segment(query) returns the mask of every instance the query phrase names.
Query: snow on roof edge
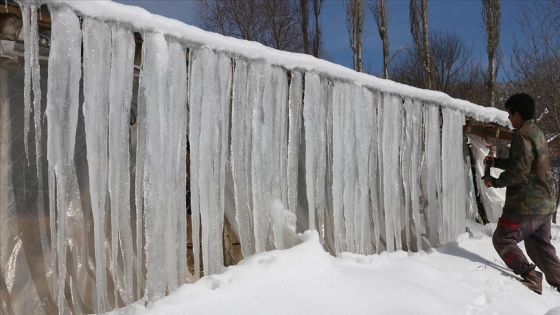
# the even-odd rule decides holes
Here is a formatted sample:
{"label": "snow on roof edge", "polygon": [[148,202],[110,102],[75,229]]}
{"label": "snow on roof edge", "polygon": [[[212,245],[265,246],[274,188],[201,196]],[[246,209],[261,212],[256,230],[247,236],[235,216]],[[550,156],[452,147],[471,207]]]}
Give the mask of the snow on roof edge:
{"label": "snow on roof edge", "polygon": [[468,117],[484,122],[495,123],[506,127],[510,126],[507,112],[495,108],[485,107],[463,100],[453,98],[442,92],[417,88],[358,72],[343,66],[305,54],[286,52],[267,47],[259,43],[225,36],[188,25],[180,21],[153,14],[142,8],[109,1],[51,0],[52,3],[63,3],[81,14],[104,21],[115,21],[131,25],[135,31],[146,32],[157,32],[218,51],[227,52],[247,58],[256,60],[263,59],[275,65],[292,70],[302,70],[315,72],[332,78],[351,81],[356,84],[391,93],[399,94],[408,97],[421,99],[429,103],[458,110],[462,112]]}

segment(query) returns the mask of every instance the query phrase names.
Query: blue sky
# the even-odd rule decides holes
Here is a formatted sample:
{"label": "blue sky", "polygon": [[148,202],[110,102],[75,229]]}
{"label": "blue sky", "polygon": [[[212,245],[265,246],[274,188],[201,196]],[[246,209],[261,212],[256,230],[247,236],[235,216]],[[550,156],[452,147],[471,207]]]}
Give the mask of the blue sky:
{"label": "blue sky", "polygon": [[[481,60],[486,65],[485,36],[481,14],[482,0],[428,0],[429,19],[428,24],[430,32],[437,31],[445,31],[454,32],[462,38],[466,44],[473,47],[473,58]],[[352,65],[352,54],[349,43],[344,10],[342,0],[326,0],[321,17],[325,46],[330,61],[349,67]],[[143,7],[153,13],[176,19],[188,24],[197,26],[195,21],[194,12],[196,1],[192,0],[142,0],[138,1],[126,0],[119,0],[116,2]],[[509,54],[515,38],[519,41],[523,40],[523,35],[517,21],[519,17],[518,11],[521,0],[503,0],[502,5],[502,21],[500,45],[504,54],[504,64],[499,73],[499,79],[504,79],[508,68]],[[388,5],[390,48],[392,53],[403,46],[411,43],[411,39],[408,15],[409,0],[387,0]],[[376,74],[381,72],[382,62],[382,53],[381,44],[373,18],[369,12],[366,20],[363,56],[364,60],[364,69]]]}

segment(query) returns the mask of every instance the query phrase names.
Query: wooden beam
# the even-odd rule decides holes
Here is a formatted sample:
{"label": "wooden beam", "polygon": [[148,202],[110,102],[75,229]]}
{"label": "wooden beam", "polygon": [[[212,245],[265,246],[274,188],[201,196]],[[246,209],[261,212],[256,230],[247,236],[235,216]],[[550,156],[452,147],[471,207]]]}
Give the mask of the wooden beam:
{"label": "wooden beam", "polygon": [[465,134],[474,134],[483,137],[493,139],[499,139],[509,141],[511,141],[513,131],[505,127],[496,124],[480,122],[473,119],[467,119],[466,123],[463,129]]}

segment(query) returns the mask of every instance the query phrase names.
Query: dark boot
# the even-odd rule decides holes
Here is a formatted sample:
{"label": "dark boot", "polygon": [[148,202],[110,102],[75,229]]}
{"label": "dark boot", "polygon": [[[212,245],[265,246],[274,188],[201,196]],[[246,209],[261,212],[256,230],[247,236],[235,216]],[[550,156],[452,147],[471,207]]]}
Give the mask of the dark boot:
{"label": "dark boot", "polygon": [[542,273],[534,270],[531,270],[521,275],[523,279],[522,283],[530,289],[538,294],[542,294],[542,280],[543,276]]}

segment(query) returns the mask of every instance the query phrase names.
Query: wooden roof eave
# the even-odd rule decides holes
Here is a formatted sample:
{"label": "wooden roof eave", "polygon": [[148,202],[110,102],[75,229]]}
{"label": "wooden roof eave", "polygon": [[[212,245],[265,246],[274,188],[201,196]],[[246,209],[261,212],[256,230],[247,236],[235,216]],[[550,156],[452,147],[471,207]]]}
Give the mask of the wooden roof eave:
{"label": "wooden roof eave", "polygon": [[465,126],[463,128],[464,134],[472,134],[491,139],[499,139],[509,141],[511,141],[512,137],[513,131],[506,127],[497,124],[481,122],[471,118],[467,118]]}

